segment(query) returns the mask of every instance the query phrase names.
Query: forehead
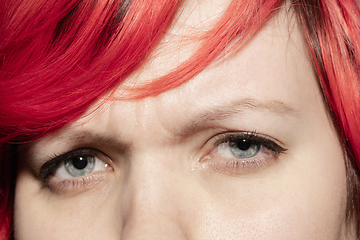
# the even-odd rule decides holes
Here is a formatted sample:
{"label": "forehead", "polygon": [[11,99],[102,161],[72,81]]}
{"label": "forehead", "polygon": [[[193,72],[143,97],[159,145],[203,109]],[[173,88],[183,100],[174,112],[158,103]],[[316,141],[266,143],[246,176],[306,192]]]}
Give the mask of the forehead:
{"label": "forehead", "polygon": [[[280,118],[285,119],[302,113],[306,115],[312,110],[317,111],[324,108],[320,92],[312,66],[308,58],[301,34],[291,11],[285,5],[278,15],[266,22],[258,32],[238,49],[220,60],[212,64],[188,82],[172,90],[163,93],[157,96],[135,101],[116,100],[117,95],[121,97],[123,85],[118,87],[113,96],[115,100],[107,101],[106,108],[94,111],[100,105],[98,103],[80,120],[70,125],[70,129],[74,127],[97,132],[101,135],[109,131],[129,138],[139,132],[140,136],[146,130],[155,129],[155,125],[160,125],[169,132],[178,134],[185,129],[190,129],[200,124],[195,121],[209,119],[223,115],[232,115],[228,112],[240,113],[244,116],[250,110],[265,112],[258,119],[270,114],[276,116],[267,121],[276,121]],[[190,56],[196,46],[196,41],[180,41],[188,35],[194,34],[195,27],[202,28],[211,23],[211,19],[200,24],[204,16],[198,12],[202,9],[207,9],[206,13],[215,16],[220,13],[219,8],[227,6],[219,0],[216,8],[203,3],[190,2],[190,5],[186,5],[172,28],[149,57],[149,61],[135,72],[125,81],[124,85],[140,84],[166,74],[185,59]],[[270,125],[262,121],[258,121],[257,128]],[[136,131],[140,126],[144,131]],[[282,114],[283,111],[292,114]],[[293,125],[288,124],[284,127]]]}
{"label": "forehead", "polygon": [[[219,61],[212,64],[188,82],[177,88],[140,102],[155,103],[159,112],[165,113],[169,112],[172,117],[176,116],[183,117],[183,111],[194,114],[204,108],[211,106],[231,105],[232,102],[244,99],[253,99],[263,102],[270,101],[284,103],[291,108],[301,108],[300,104],[309,107],[309,102],[304,101],[304,90],[312,94],[319,95],[319,89],[315,74],[307,53],[302,36],[294,15],[289,7],[284,5],[282,10],[274,17],[264,24],[256,34],[248,41],[241,45],[239,49],[231,53]],[[168,73],[191,55],[197,47],[197,41],[187,40],[187,36],[193,36],[196,31],[211,26],[211,19],[201,22],[204,17],[200,12],[202,8],[208,10],[205,15],[217,16],[222,12],[218,10],[227,6],[222,1],[217,1],[217,7],[191,3],[187,11],[180,11],[185,16],[180,16],[170,32],[166,34],[163,41],[159,44],[151,55],[147,64],[135,72],[125,81],[124,85],[143,83],[164,75]],[[115,101],[114,104],[118,106],[129,102]],[[118,93],[120,97],[122,93],[120,85]],[[163,119],[168,115],[163,114]]]}
{"label": "forehead", "polygon": [[[234,51],[219,61],[216,61],[190,81],[196,83],[191,86],[193,91],[199,84],[202,90],[205,84],[208,88],[221,82],[225,84],[229,81],[236,79],[236,84],[240,84],[244,88],[244,84],[263,84],[265,88],[276,88],[273,83],[288,79],[281,84],[292,84],[287,75],[291,75],[292,80],[298,80],[297,75],[309,74],[313,78],[313,71],[296,19],[295,15],[289,5],[284,4],[277,15],[265,23],[255,35],[239,47],[238,51]],[[140,65],[138,69],[131,74],[119,88],[118,95],[121,99],[123,93],[122,89],[150,82],[169,73],[185,61],[191,58],[200,45],[199,36],[211,28],[228,6],[228,2],[223,0],[213,1],[185,1],[182,11],[180,10],[171,27],[165,34],[160,42],[149,55],[144,64]],[[176,90],[184,89],[183,86]],[[189,89],[184,90],[187,94]]]}

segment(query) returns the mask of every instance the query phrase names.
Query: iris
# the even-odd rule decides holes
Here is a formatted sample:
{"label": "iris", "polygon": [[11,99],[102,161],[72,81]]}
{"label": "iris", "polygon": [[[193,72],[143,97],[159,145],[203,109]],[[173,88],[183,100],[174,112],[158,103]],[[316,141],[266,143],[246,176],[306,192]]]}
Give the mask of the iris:
{"label": "iris", "polygon": [[78,177],[86,175],[92,172],[95,166],[95,157],[90,155],[87,155],[83,156],[75,156],[69,159],[64,162],[65,169],[66,169],[68,173],[74,177]]}
{"label": "iris", "polygon": [[261,145],[250,140],[246,139],[240,139],[242,140],[234,141],[230,141],[229,144],[230,148],[232,152],[235,157],[244,159],[246,158],[250,158],[255,156],[259,153]]}

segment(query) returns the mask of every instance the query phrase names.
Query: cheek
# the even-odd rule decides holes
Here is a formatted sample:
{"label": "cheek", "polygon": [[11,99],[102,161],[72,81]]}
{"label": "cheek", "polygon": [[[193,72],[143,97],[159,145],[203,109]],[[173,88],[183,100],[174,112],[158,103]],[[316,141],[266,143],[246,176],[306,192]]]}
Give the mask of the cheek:
{"label": "cheek", "polygon": [[[55,240],[70,239],[101,239],[104,237],[108,239],[115,239],[117,229],[109,223],[114,222],[114,206],[112,198],[106,198],[109,194],[110,189],[105,188],[95,190],[97,194],[91,192],[76,196],[60,196],[53,193],[46,189],[43,189],[39,183],[33,179],[33,176],[27,170],[19,170],[17,178],[17,183],[15,196],[14,226],[15,238],[19,240],[24,239],[29,239],[46,240],[51,239]],[[121,219],[117,218],[115,222],[121,225]],[[107,237],[112,236],[112,238]]]}
{"label": "cheek", "polygon": [[202,219],[204,226],[198,229],[205,229],[200,235],[209,234],[209,239],[235,239],[254,239],[284,240],[291,239],[325,240],[338,239],[343,231],[346,207],[346,178],[344,162],[341,150],[336,141],[334,147],[328,150],[328,145],[318,145],[311,143],[307,146],[301,146],[302,151],[293,155],[289,153],[275,167],[258,177],[235,179],[228,178],[218,175],[213,175],[206,180],[210,182],[211,188],[209,199],[204,205]]}
{"label": "cheek", "polygon": [[234,235],[239,239],[254,239],[285,240],[292,239],[301,240],[305,239],[320,240],[338,239],[342,231],[345,208],[345,200],[337,198],[333,199],[325,192],[306,189],[286,189],[282,192],[278,191],[273,192],[280,195],[271,197],[266,193],[246,197],[242,194],[237,194],[240,198],[236,201],[228,201],[224,203],[215,203],[207,208],[203,213],[202,220],[204,225],[200,228],[204,231],[200,235],[209,235],[207,239],[234,239]]}

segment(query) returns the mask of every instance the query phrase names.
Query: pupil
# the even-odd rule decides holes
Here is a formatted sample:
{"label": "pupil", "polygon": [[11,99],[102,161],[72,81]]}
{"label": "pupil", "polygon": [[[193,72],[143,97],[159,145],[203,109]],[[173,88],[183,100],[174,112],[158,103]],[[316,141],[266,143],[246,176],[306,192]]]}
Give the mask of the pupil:
{"label": "pupil", "polygon": [[74,167],[78,169],[83,169],[87,166],[88,162],[86,158],[82,157],[75,157],[77,158],[73,158],[72,161]]}
{"label": "pupil", "polygon": [[244,151],[249,149],[251,147],[252,143],[252,142],[245,139],[242,140],[237,143],[237,146],[239,149]]}

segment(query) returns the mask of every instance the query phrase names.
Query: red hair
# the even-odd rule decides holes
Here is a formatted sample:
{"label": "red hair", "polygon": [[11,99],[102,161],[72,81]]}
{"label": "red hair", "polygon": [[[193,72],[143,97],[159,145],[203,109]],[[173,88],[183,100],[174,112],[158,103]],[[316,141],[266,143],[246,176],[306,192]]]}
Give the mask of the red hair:
{"label": "red hair", "polygon": [[[0,31],[2,35],[0,42],[0,151],[1,155],[0,206],[0,239],[8,239],[11,234],[12,202],[14,183],[14,176],[10,170],[12,162],[7,159],[13,152],[11,146],[32,141],[51,132],[58,130],[84,113],[92,103],[116,87],[141,63],[167,30],[181,4],[181,0],[116,0],[100,1],[66,0],[61,1],[53,0],[26,1],[20,0],[2,0],[0,4]],[[357,122],[357,117],[360,113],[359,78],[360,45],[359,8],[355,0],[307,0],[293,0],[294,8],[298,14],[315,68],[317,72],[342,142],[350,158],[359,164],[360,149],[355,143],[360,142],[360,129]],[[239,40],[231,50],[252,36],[266,20],[275,15],[284,1],[280,0],[233,1],[212,29],[202,36],[202,44],[189,59],[168,74],[148,84],[135,87],[126,98],[136,99],[158,94],[162,92],[176,87],[196,75],[212,62],[226,54],[225,49],[236,36]],[[357,168],[355,164],[351,169],[354,173],[350,181],[352,191],[349,195],[351,212],[358,218],[359,206],[357,187],[358,179]],[[360,222],[356,219],[357,227]]]}
{"label": "red hair", "polygon": [[329,110],[336,128],[347,159],[346,163],[347,167],[348,196],[347,211],[347,222],[355,221],[356,232],[358,237],[360,237],[360,174],[359,170],[360,162],[360,63],[360,9],[358,3],[352,0],[329,0],[323,1],[319,0],[315,1],[311,4],[304,0],[296,0],[294,4],[296,10],[299,14],[299,18],[304,34],[322,89]]}

